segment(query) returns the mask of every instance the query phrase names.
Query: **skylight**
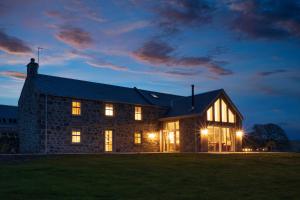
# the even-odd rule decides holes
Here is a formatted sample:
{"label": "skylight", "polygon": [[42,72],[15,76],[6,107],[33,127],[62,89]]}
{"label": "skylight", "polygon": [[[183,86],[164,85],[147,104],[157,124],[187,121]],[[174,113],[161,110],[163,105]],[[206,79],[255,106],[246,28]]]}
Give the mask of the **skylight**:
{"label": "skylight", "polygon": [[155,94],[151,93],[150,95],[154,98],[160,98]]}

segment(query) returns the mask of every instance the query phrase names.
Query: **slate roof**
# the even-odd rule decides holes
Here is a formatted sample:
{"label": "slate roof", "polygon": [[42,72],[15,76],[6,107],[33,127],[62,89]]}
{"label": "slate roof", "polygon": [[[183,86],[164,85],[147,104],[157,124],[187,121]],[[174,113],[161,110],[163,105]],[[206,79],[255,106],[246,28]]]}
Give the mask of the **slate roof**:
{"label": "slate roof", "polygon": [[17,118],[18,107],[16,106],[0,105],[0,118]]}
{"label": "slate roof", "polygon": [[[195,95],[195,108],[191,109],[191,96],[186,97],[182,96],[139,89],[135,88],[131,88],[98,83],[85,81],[39,74],[34,79],[35,87],[43,94],[81,99],[94,100],[100,100],[102,101],[135,104],[140,105],[153,105],[168,108],[168,112],[164,118],[185,116],[199,114],[203,113],[222,93],[226,96],[231,103],[231,101],[223,89],[215,90]],[[236,111],[240,114],[237,108]]]}
{"label": "slate roof", "polygon": [[192,102],[192,98],[191,96],[185,97],[175,100],[171,103],[171,107],[169,111],[166,116],[166,118],[169,117],[187,116],[188,115],[200,114],[206,110],[212,102],[214,102],[224,91],[223,89],[219,89],[217,90],[211,91],[195,95],[195,106],[193,110],[191,106]]}
{"label": "slate roof", "polygon": [[[154,91],[140,90],[136,88],[131,88],[98,83],[58,77],[38,74],[34,81],[36,87],[41,93],[50,95],[68,97],[76,98],[80,99],[99,100],[110,102],[116,102],[133,104],[146,105],[169,106],[171,99],[181,98],[182,96],[168,94],[155,92]],[[160,98],[155,98],[150,94],[155,94]]]}

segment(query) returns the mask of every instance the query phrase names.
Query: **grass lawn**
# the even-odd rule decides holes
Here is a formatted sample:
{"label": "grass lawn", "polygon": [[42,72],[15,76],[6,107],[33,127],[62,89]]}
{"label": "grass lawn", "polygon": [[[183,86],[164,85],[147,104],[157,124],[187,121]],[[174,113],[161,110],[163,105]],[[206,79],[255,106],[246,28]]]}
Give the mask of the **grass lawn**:
{"label": "grass lawn", "polygon": [[300,154],[287,153],[267,154],[226,154],[222,155],[212,154],[160,154],[104,155],[62,155],[30,158],[18,157],[14,159],[4,159],[0,157],[0,199],[57,199],[143,199],[160,199],[164,200],[179,199],[254,199],[258,200],[293,199],[300,200]]}

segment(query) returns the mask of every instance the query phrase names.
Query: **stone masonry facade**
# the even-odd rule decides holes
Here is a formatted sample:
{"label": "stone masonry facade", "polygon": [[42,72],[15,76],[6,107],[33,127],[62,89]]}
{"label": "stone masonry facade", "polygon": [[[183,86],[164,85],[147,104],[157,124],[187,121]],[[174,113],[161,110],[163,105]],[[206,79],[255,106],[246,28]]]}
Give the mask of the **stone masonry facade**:
{"label": "stone masonry facade", "polygon": [[[208,123],[206,117],[206,112],[199,113],[192,115],[169,118],[165,117],[171,107],[160,106],[153,104],[146,104],[122,103],[117,101],[111,102],[104,101],[100,99],[94,100],[87,98],[79,98],[75,96],[51,95],[40,91],[36,85],[37,71],[38,67],[33,58],[27,66],[27,76],[18,103],[18,120],[19,148],[21,153],[100,153],[105,151],[105,131],[112,130],[112,152],[160,152],[165,151],[165,139],[162,140],[164,133],[164,125],[168,122],[179,121],[179,152],[193,152],[208,151],[206,138],[199,131],[209,125],[215,125],[221,127],[230,127],[234,132],[241,128],[242,120],[238,115],[234,124],[216,122],[216,124]],[[72,115],[72,101],[80,102],[81,115]],[[80,142],[76,143],[72,142],[72,129],[80,130]],[[105,116],[105,104],[112,104],[114,114],[111,116]],[[135,107],[138,106],[142,108],[142,120],[135,120]],[[135,133],[141,133],[141,144],[135,144]],[[241,145],[241,141],[236,141],[239,146],[235,149],[240,151]],[[46,85],[51,87],[52,81]],[[141,98],[145,98],[140,92]],[[232,102],[227,102],[229,106]]]}

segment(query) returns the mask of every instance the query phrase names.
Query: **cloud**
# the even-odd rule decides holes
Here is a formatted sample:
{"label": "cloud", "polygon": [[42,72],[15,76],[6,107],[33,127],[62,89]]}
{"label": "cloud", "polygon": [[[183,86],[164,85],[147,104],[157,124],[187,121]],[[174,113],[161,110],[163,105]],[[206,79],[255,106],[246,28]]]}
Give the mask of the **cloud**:
{"label": "cloud", "polygon": [[91,61],[87,61],[86,63],[91,66],[98,68],[104,68],[113,70],[118,71],[128,71],[128,68],[124,66],[115,65],[111,63],[105,62],[101,62],[97,61],[99,62]]}
{"label": "cloud", "polygon": [[26,78],[26,74],[22,73],[23,72],[11,71],[1,71],[0,74],[0,76],[13,78],[20,79],[24,79]]}
{"label": "cloud", "polygon": [[272,0],[264,1],[251,0],[247,1],[234,1],[229,4],[229,9],[234,12],[235,16],[236,16],[232,23],[232,28],[237,31],[248,37],[253,38],[257,38],[278,39],[292,36],[295,37],[300,37],[300,5],[299,1],[289,0],[279,1],[281,0]]}
{"label": "cloud", "polygon": [[115,35],[124,34],[130,32],[147,27],[150,25],[150,22],[145,20],[139,20],[141,21],[131,22],[129,23],[118,27],[117,30],[115,27],[114,30],[110,30],[106,31],[105,32],[110,35]]}
{"label": "cloud", "polygon": [[183,0],[185,1],[177,0],[171,0],[169,1],[165,1],[160,5],[156,8],[155,12],[157,12],[159,16],[159,25],[169,32],[175,32],[179,30],[181,26],[197,26],[203,24],[209,23],[212,18],[212,14],[215,9],[213,5],[204,0]]}
{"label": "cloud", "polygon": [[7,52],[5,53],[14,54],[27,54],[32,52],[31,48],[23,41],[21,39],[11,36],[8,35],[4,32],[0,30],[0,50]]}
{"label": "cloud", "polygon": [[256,75],[261,76],[268,76],[276,74],[284,73],[288,71],[283,69],[277,69],[279,70],[268,71],[260,72]]}
{"label": "cloud", "polygon": [[85,48],[90,47],[93,41],[93,40],[89,32],[87,32],[81,28],[68,26],[62,26],[64,27],[60,27],[59,31],[56,35],[56,38],[61,41],[73,47],[82,49]]}
{"label": "cloud", "polygon": [[231,70],[224,68],[218,65],[218,63],[208,56],[204,57],[193,57],[181,56],[183,57],[174,56],[175,48],[166,43],[162,41],[153,39],[153,40],[148,41],[140,48],[133,53],[134,58],[141,61],[147,62],[151,64],[160,65],[175,66],[179,66],[183,67],[187,70],[187,68],[196,68],[196,69],[200,67],[205,68],[214,74],[219,75],[229,75],[234,73]]}

